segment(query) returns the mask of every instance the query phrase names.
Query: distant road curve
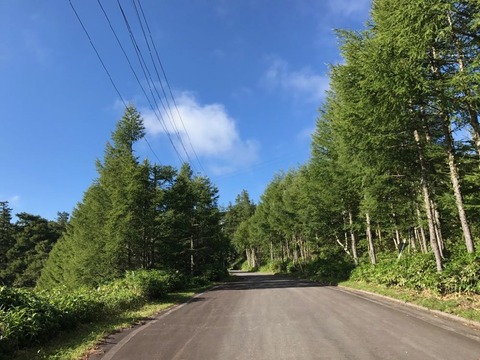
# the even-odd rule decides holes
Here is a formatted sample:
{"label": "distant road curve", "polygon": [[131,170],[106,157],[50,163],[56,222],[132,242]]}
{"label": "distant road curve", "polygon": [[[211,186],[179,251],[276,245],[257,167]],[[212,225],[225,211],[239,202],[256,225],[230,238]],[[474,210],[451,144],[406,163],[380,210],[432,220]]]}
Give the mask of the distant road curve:
{"label": "distant road curve", "polygon": [[237,273],[239,281],[226,284],[198,296],[191,301],[170,311],[141,327],[109,337],[104,355],[94,355],[88,359],[114,360],[173,359],[197,360],[264,359],[357,359],[361,360],[382,359],[437,360],[441,359],[456,360],[480,360],[480,331],[457,322],[438,317],[427,312],[410,308],[366,295],[361,295],[333,287],[268,275]]}

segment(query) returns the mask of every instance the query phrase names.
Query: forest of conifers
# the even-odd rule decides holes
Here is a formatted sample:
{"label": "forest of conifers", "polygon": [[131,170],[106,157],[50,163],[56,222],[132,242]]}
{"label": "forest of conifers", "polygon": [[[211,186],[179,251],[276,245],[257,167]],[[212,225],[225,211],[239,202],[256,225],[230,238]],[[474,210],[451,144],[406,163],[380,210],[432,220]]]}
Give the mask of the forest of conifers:
{"label": "forest of conifers", "polygon": [[219,280],[225,276],[230,252],[230,245],[222,226],[222,213],[217,204],[218,190],[206,177],[193,175],[189,165],[185,163],[179,171],[170,166],[151,165],[147,160],[140,162],[134,153],[134,144],[144,136],[143,120],[134,106],[128,106],[106,146],[103,161],[97,160],[98,175],[70,216],[60,212],[56,221],[48,221],[39,216],[24,213],[16,214],[17,220],[13,223],[12,211],[6,202],[1,202],[0,213],[0,355],[11,354],[17,349],[37,344],[55,334],[74,328],[80,323],[97,321],[143,305],[149,301],[163,299],[169,292],[204,285],[213,280]]}
{"label": "forest of conifers", "polygon": [[[256,209],[244,192],[231,209],[237,216],[238,228],[235,233],[234,244],[238,250],[245,252],[250,268],[273,262],[276,268],[286,265],[334,277],[349,276],[349,262],[362,265],[353,275],[360,278],[374,280],[391,285],[397,284],[448,291],[459,289],[480,292],[480,260],[478,239],[480,235],[480,132],[479,119],[480,97],[480,3],[476,0],[453,1],[441,0],[374,0],[369,24],[360,32],[338,31],[343,63],[331,66],[329,91],[320,113],[313,136],[311,157],[307,164],[276,176],[267,187]],[[304,266],[313,261],[320,262],[315,266]],[[320,258],[328,259],[326,267]]]}
{"label": "forest of conifers", "polygon": [[[42,317],[50,311],[57,320],[39,330],[36,339],[65,325],[67,317],[89,320],[88,309],[111,311],[110,301],[120,302],[133,296],[130,292],[121,301],[107,294],[124,286],[142,297],[159,297],[157,284],[163,284],[163,292],[177,287],[188,278],[221,279],[229,265],[253,269],[261,267],[276,271],[299,272],[325,280],[336,281],[349,278],[443,293],[459,292],[480,293],[480,124],[480,3],[476,0],[377,0],[373,2],[370,20],[362,32],[338,31],[343,62],[330,67],[330,89],[321,107],[312,140],[311,156],[306,164],[274,176],[256,205],[245,190],[225,210],[218,207],[218,190],[206,176],[194,176],[187,163],[179,169],[139,161],[134,153],[133,144],[145,135],[141,116],[132,105],[127,108],[106,147],[103,161],[97,161],[98,175],[70,216],[62,212],[56,221],[48,221],[38,216],[21,213],[14,224],[8,202],[0,202],[0,283],[0,299],[5,303],[0,309],[1,351],[10,351],[24,343],[25,327],[15,327],[22,304],[30,302],[41,308]],[[69,289],[72,297],[80,289],[90,289],[88,295],[82,295],[70,304],[57,294],[58,289]],[[14,291],[12,287],[35,287],[35,292]]]}

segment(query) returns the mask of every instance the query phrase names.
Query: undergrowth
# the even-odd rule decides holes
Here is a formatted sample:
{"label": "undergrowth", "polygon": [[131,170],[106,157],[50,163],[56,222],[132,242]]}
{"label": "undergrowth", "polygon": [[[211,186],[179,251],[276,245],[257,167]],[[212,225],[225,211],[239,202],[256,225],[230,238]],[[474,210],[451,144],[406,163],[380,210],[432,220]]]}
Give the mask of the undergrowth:
{"label": "undergrowth", "polygon": [[8,287],[4,286],[0,287],[0,358],[9,358],[16,350],[32,347],[44,342],[61,333],[71,331],[80,325],[97,322],[103,318],[110,317],[131,310],[136,309],[152,301],[163,299],[170,291],[177,291],[187,287],[197,287],[207,285],[207,279],[201,278],[186,279],[175,273],[153,270],[141,270],[129,272],[122,278],[94,289],[83,288],[73,291],[61,287],[47,291],[38,291]]}

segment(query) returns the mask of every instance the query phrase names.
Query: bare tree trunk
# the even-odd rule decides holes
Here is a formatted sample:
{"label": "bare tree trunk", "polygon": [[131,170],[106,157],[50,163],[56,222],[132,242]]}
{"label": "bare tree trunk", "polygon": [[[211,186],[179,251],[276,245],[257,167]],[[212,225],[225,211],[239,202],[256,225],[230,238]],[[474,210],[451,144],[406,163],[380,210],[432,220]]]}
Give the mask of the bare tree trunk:
{"label": "bare tree trunk", "polygon": [[410,228],[409,235],[410,247],[416,252],[417,252],[417,248],[416,241],[417,240],[415,228],[411,227],[413,228]]}
{"label": "bare tree trunk", "polygon": [[394,211],[393,205],[391,205],[392,217],[393,221],[393,229],[394,227],[393,233],[392,240],[393,238],[394,245],[397,251],[399,250],[400,244],[400,236],[398,232],[398,224],[396,214]]}
{"label": "bare tree trunk", "polygon": [[455,158],[455,152],[452,134],[451,135],[450,121],[444,113],[442,121],[442,125],[447,144],[448,156],[448,162],[450,170],[451,181],[454,192],[458,213],[462,228],[468,254],[469,253],[473,253],[475,249],[467,218],[464,207],[458,170]]}
{"label": "bare tree trunk", "polygon": [[338,245],[339,244],[346,253],[350,256],[352,256],[349,250],[348,249],[348,245],[347,243],[345,244],[342,243],[337,235],[338,234],[335,234],[335,238]]}
{"label": "bare tree trunk", "polygon": [[394,237],[397,249],[399,248],[402,241],[401,240],[400,232],[399,231],[397,227],[397,225],[395,225],[394,233],[395,235]]}
{"label": "bare tree trunk", "polygon": [[383,247],[384,249],[383,243],[383,239],[381,230],[379,225],[377,225],[376,231],[378,239],[378,243],[380,244],[380,251]]}
{"label": "bare tree trunk", "polygon": [[285,249],[287,253],[287,261],[290,260],[290,247],[288,243],[288,239],[286,237],[285,240]]}
{"label": "bare tree trunk", "polygon": [[366,223],[367,227],[366,232],[368,241],[369,251],[370,258],[373,265],[376,265],[376,255],[373,240],[371,228],[371,223],[369,214],[367,211],[366,216]]}
{"label": "bare tree trunk", "polygon": [[421,184],[424,203],[429,229],[430,244],[436,260],[436,265],[437,271],[442,271],[442,258],[438,246],[435,234],[435,227],[433,222],[433,218],[431,206],[428,177],[423,152],[423,148],[420,136],[416,129],[414,132],[414,138],[416,142],[418,151],[419,159],[421,170]]}
{"label": "bare tree trunk", "polygon": [[301,236],[300,236],[297,241],[298,241],[298,244],[300,252],[300,257],[302,261],[305,261],[306,259],[304,246],[303,244],[303,240]]}
{"label": "bare tree trunk", "polygon": [[353,227],[353,219],[351,211],[348,212],[349,218],[350,231],[351,241],[351,245],[352,253],[355,265],[358,265],[358,260],[357,249],[356,238],[355,233]]}
{"label": "bare tree trunk", "polygon": [[257,266],[257,257],[256,253],[255,248],[251,248],[251,258],[252,262],[251,266],[252,268],[256,268]]}
{"label": "bare tree trunk", "polygon": [[425,253],[429,252],[428,251],[426,238],[425,233],[425,232],[422,225],[420,224],[422,223],[421,214],[418,203],[415,203],[418,221],[419,227],[418,225],[419,232],[420,230],[421,244],[422,252]]}
{"label": "bare tree trunk", "polygon": [[445,246],[441,229],[440,215],[437,208],[436,204],[432,201],[431,202],[431,206],[433,217],[436,237],[440,253],[443,259],[444,255],[443,252],[445,248]]}
{"label": "bare tree trunk", "polygon": [[194,242],[193,235],[191,235],[190,240],[190,272],[193,276],[194,270]]}

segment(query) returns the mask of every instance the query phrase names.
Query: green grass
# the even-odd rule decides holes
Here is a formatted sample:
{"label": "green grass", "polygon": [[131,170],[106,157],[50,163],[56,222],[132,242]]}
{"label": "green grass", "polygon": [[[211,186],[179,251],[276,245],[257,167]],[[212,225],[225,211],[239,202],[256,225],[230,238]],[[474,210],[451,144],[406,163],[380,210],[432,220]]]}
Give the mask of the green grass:
{"label": "green grass", "polygon": [[17,352],[11,360],[69,360],[86,359],[87,354],[94,353],[105,337],[111,334],[136,325],[141,324],[151,319],[160,312],[177,304],[187,301],[197,293],[201,292],[209,288],[211,285],[193,289],[190,291],[170,293],[164,299],[148,303],[136,309],[127,311],[87,324],[82,324],[71,331],[63,333],[56,337],[46,344]]}
{"label": "green grass", "polygon": [[436,310],[459,316],[463,318],[480,322],[480,295],[472,294],[458,294],[440,295],[427,291],[419,291],[398,287],[392,287],[357,281],[343,281],[339,285],[355,289],[363,290],[379,294],[410,303],[416,304],[432,310]]}

